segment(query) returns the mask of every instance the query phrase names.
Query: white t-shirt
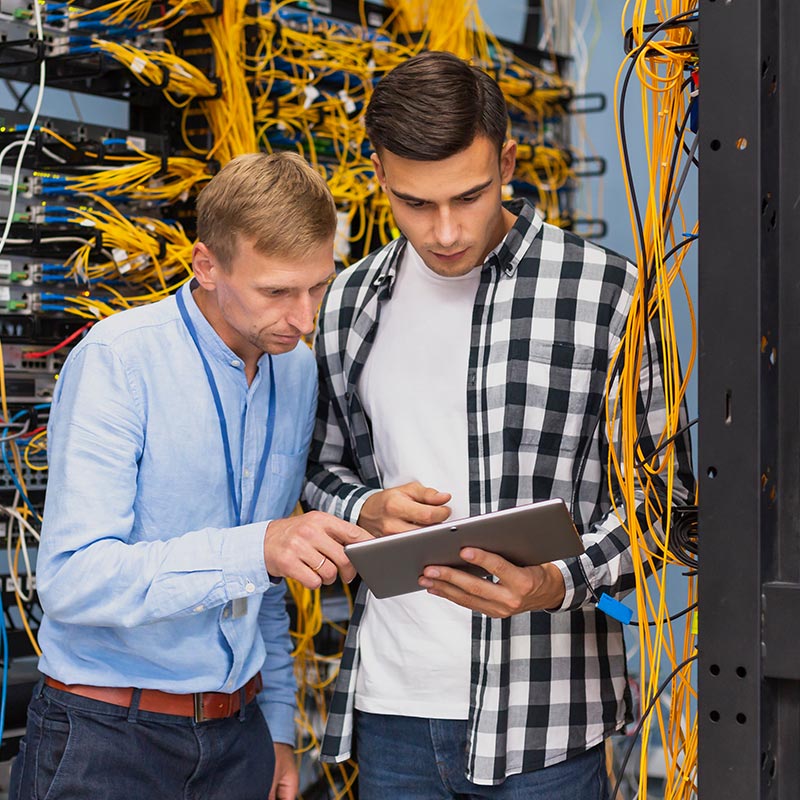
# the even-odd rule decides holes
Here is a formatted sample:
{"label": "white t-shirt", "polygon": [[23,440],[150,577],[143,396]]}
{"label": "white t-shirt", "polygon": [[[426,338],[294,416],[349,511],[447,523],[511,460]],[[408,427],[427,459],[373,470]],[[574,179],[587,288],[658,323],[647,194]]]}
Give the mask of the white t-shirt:
{"label": "white t-shirt", "polygon": [[[446,278],[433,273],[408,243],[398,271],[390,300],[382,305],[376,339],[358,382],[359,393],[372,424],[375,456],[385,489],[415,481],[451,494],[451,520],[469,515],[466,387],[473,307],[480,276],[478,267],[462,277]],[[432,718],[461,719],[468,718],[471,650],[471,611],[422,591],[393,598],[377,599],[370,592],[360,629],[360,656],[355,703],[357,709],[368,712]]]}

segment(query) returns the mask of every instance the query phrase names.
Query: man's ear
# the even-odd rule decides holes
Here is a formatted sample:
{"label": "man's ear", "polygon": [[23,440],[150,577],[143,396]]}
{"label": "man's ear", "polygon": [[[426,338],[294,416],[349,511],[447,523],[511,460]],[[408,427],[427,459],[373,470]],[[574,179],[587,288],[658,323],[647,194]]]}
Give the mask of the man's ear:
{"label": "man's ear", "polygon": [[193,245],[192,254],[192,266],[196,279],[202,288],[210,291],[215,288],[215,276],[216,266],[210,251],[206,245],[199,241]]}
{"label": "man's ear", "polygon": [[504,185],[510,182],[514,173],[516,162],[516,155],[517,145],[514,140],[509,140],[504,143],[500,156],[501,181]]}
{"label": "man's ear", "polygon": [[385,175],[381,161],[377,153],[373,152],[371,155],[371,160],[375,168],[376,177],[384,191],[388,193],[387,191]]}

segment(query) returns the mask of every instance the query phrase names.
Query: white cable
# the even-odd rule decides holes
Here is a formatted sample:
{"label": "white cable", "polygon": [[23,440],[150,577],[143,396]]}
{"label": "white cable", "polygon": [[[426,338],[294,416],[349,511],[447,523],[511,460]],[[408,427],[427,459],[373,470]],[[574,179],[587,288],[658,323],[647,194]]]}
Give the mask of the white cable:
{"label": "white cable", "polygon": [[[26,531],[30,533],[36,541],[40,540],[39,534],[21,514],[15,508],[7,506],[0,506],[0,510],[16,522],[20,541],[20,549],[23,556],[27,576],[33,576],[26,540]],[[30,594],[26,594],[23,590],[14,566],[14,560],[12,556],[12,524],[10,521],[7,531],[7,553],[9,568],[9,572],[15,591],[24,602],[30,602],[34,597],[32,587]]]}
{"label": "white cable", "polygon": [[[9,567],[9,577],[11,578],[14,590],[19,596],[22,601],[29,602],[33,599],[32,593],[29,595],[24,592],[12,557],[12,546],[11,548],[13,523],[10,519],[7,528],[7,555]],[[26,568],[26,575],[31,575],[29,560],[24,535],[20,525],[19,534],[21,543],[20,548]],[[8,509],[3,508],[4,512]]]}
{"label": "white cable", "polygon": [[12,149],[16,147],[20,147],[24,144],[22,140],[16,140],[6,145],[0,153],[0,169],[2,169],[2,164],[4,160],[7,153]]}
{"label": "white cable", "polygon": [[[44,237],[40,239],[40,243],[57,243],[74,242],[82,244],[93,244],[95,240],[89,240],[79,237]],[[10,239],[6,240],[7,244],[21,245],[32,244],[34,240],[30,239]],[[107,251],[103,250],[104,254]],[[108,254],[110,259],[112,257]]]}
{"label": "white cable", "polygon": [[543,20],[542,29],[538,45],[538,49],[544,51],[548,50],[548,45],[551,41],[552,32],[555,24],[554,15],[553,0],[543,0],[542,5]]}
{"label": "white cable", "polygon": [[[21,142],[21,149],[17,161],[12,181],[11,194],[8,215],[0,242],[0,253],[2,253],[7,241],[14,215],[16,204],[19,178],[22,167],[25,152],[29,144],[38,119],[42,104],[46,79],[46,63],[43,57],[40,63],[40,72],[38,89],[36,101],[29,125]],[[33,2],[33,8],[38,42],[42,43],[44,39],[41,16],[41,10],[38,2]]]}
{"label": "white cable", "polygon": [[43,146],[42,148],[42,152],[49,157],[58,163],[62,164],[67,163],[67,159],[57,155],[54,152]]}
{"label": "white cable", "polygon": [[83,115],[79,106],[77,100],[73,91],[69,91],[69,96],[76,114],[77,118],[79,122],[83,123],[84,121]]}

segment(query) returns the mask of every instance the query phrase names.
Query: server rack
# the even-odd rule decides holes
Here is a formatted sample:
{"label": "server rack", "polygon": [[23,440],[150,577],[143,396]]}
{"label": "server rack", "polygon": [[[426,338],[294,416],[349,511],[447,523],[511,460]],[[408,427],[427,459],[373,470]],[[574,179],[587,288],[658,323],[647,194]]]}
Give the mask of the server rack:
{"label": "server rack", "polygon": [[795,751],[800,735],[800,432],[800,280],[797,261],[800,244],[800,58],[793,36],[800,27],[800,6],[793,0],[769,0],[755,4],[730,0],[704,0],[700,14],[701,80],[701,132],[699,290],[700,320],[699,402],[701,423],[699,456],[700,498],[699,792],[703,800],[738,798],[787,800],[800,797],[800,762]]}

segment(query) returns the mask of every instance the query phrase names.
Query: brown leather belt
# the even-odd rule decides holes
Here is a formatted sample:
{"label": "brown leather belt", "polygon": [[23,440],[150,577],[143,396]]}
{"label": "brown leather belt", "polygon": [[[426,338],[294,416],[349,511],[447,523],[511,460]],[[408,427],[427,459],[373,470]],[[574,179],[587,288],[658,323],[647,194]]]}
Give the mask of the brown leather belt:
{"label": "brown leather belt", "polygon": [[[142,689],[138,710],[192,718],[198,723],[206,720],[227,718],[236,714],[240,709],[241,689],[232,693],[208,692],[189,694],[176,694],[150,689]],[[102,687],[76,684],[68,685],[47,676],[43,679],[46,685],[58,690],[122,707],[130,707],[134,692],[134,688],[118,687]],[[245,704],[249,703],[262,688],[262,680],[259,672],[244,685]]]}

